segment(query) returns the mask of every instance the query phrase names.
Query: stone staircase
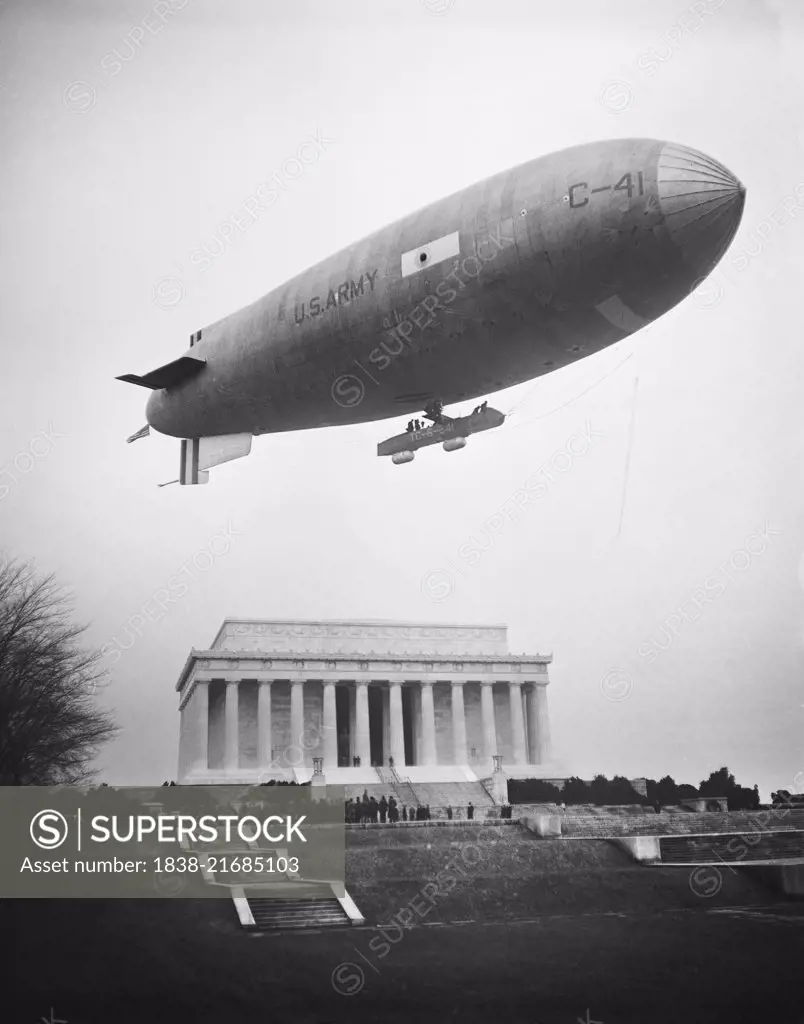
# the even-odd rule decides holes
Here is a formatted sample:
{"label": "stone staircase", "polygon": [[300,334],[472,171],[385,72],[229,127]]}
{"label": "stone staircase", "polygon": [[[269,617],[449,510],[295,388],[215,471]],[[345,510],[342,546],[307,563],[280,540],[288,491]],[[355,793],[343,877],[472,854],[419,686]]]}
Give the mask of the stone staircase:
{"label": "stone staircase", "polygon": [[439,812],[438,817],[446,817],[446,807],[451,806],[454,812],[459,811],[461,816],[465,816],[467,806],[470,801],[476,809],[487,809],[495,806],[491,797],[481,782],[467,782],[431,783],[420,783],[416,785],[416,793],[420,802],[425,805],[429,805],[432,813],[436,808]]}
{"label": "stone staircase", "polygon": [[402,804],[409,806],[413,805],[413,798],[407,784],[401,785],[391,780],[369,784],[348,784],[343,786],[344,794],[344,799],[360,800],[365,790],[369,797],[373,796],[379,801],[383,795],[387,798],[394,795],[401,808]]}
{"label": "stone staircase", "polygon": [[391,775],[394,769],[377,769],[377,774],[386,781],[366,785],[358,784],[344,786],[344,798],[360,799],[365,791],[378,800],[384,795],[388,798],[393,793],[400,806],[414,807],[418,805],[429,805],[432,819],[447,819],[446,807],[451,806],[455,817],[465,818],[467,806],[470,800],[475,808],[475,817],[486,817],[496,806],[481,782],[416,783],[415,787],[408,781]]}
{"label": "stone staircase", "polygon": [[257,894],[245,893],[249,908],[254,919],[254,928],[263,931],[277,931],[328,928],[350,926],[352,922],[335,896],[303,899],[282,899],[261,897]]}
{"label": "stone staircase", "polygon": [[409,779],[401,777],[394,767],[376,767],[377,776],[385,787],[390,786],[400,806],[403,804],[414,807],[419,805],[418,796]]}

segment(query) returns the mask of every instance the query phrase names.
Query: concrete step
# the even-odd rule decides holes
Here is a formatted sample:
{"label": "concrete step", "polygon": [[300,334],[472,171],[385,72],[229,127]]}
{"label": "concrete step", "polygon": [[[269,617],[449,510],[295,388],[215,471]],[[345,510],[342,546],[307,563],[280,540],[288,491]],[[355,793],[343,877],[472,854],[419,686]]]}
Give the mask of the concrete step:
{"label": "concrete step", "polygon": [[302,899],[272,899],[253,897],[248,899],[249,906],[257,928],[263,930],[292,930],[310,928],[345,926],[350,924],[350,919],[336,898]]}
{"label": "concrete step", "polygon": [[448,806],[457,807],[464,807],[471,801],[475,807],[486,807],[493,806],[493,801],[480,782],[463,782],[457,783],[421,784],[414,787],[421,802],[433,806],[444,807]]}
{"label": "concrete step", "polygon": [[[481,783],[465,781],[463,782],[428,783],[414,783],[413,788],[416,798],[421,805],[430,805],[431,809],[451,807],[455,810],[461,809],[463,813],[470,800],[476,808],[494,807],[493,802]],[[345,798],[361,799],[364,791],[378,800],[384,795],[386,799],[391,796],[395,796],[399,804],[412,805],[412,796],[409,785],[402,783],[397,784],[376,782],[370,785],[350,785],[345,787]]]}

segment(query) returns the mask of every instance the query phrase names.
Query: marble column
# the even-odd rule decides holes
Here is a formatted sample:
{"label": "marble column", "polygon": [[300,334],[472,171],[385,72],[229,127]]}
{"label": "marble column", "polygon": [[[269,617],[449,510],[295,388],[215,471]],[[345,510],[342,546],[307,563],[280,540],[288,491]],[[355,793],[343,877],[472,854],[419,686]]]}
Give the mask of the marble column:
{"label": "marble column", "polygon": [[452,703],[452,722],[454,757],[454,761],[456,765],[468,764],[463,684],[459,682],[453,682],[451,687]]}
{"label": "marble column", "polygon": [[272,727],[271,680],[260,680],[258,684],[258,701],[257,716],[258,738],[258,765],[262,768],[270,766],[272,762]]}
{"label": "marble column", "polygon": [[356,680],[356,753],[360,758],[362,768],[371,767],[370,727],[368,695],[368,681]]}
{"label": "marble column", "polygon": [[338,767],[338,747],[336,701],[336,690],[334,681],[324,681],[323,686],[323,764],[324,770]]}
{"label": "marble column", "polygon": [[420,685],[422,716],[422,765],[433,765],[437,764],[436,755],[436,740],[434,706],[433,689],[433,683],[428,680],[422,680]]}
{"label": "marble column", "polygon": [[224,766],[227,771],[237,771],[239,767],[239,681],[230,681],[225,683],[225,743]]}
{"label": "marble column", "polygon": [[513,754],[514,765],[522,765],[526,764],[526,740],[524,724],[521,685],[521,681],[509,681],[509,696],[511,723]]}
{"label": "marble column", "polygon": [[209,683],[205,681],[196,681],[190,705],[186,710],[192,713],[192,731],[195,735],[193,746],[193,755],[191,769],[194,773],[202,773],[208,771],[209,723]]}
{"label": "marble column", "polygon": [[536,708],[536,742],[538,763],[543,764],[549,762],[551,755],[551,736],[546,685],[539,684],[534,687],[536,694],[535,698]]}
{"label": "marble column", "polygon": [[421,689],[416,680],[410,689],[411,729],[412,745],[411,756],[412,758],[411,765],[422,765],[422,741],[421,718]]}
{"label": "marble column", "polygon": [[[290,755],[294,758],[296,751],[301,751],[303,756],[304,748],[302,747],[304,724],[304,681],[294,679],[291,683],[291,700],[290,715],[291,735],[289,748],[294,752]],[[297,762],[293,760],[293,767],[303,768],[303,762]]]}
{"label": "marble column", "polygon": [[356,687],[352,682],[348,682],[347,688],[349,715],[349,759],[348,764],[350,768],[353,764],[353,760],[357,753],[356,738],[357,725],[356,710]]}
{"label": "marble column", "polygon": [[497,754],[497,743],[494,707],[493,686],[492,682],[481,682],[481,706],[483,741],[483,755],[486,762],[484,768],[491,770],[493,756]]}
{"label": "marble column", "polygon": [[390,730],[390,755],[393,759],[395,769],[399,769],[405,766],[405,752],[403,722],[402,689],[400,682],[391,682],[389,692]]}
{"label": "marble column", "polygon": [[381,698],[382,742],[382,758],[380,763],[382,766],[387,765],[390,752],[390,693],[388,687],[382,687],[380,691]]}
{"label": "marble column", "polygon": [[534,685],[529,685],[525,693],[526,703],[526,731],[528,739],[528,764],[539,764],[539,756],[537,732],[536,691],[537,687]]}

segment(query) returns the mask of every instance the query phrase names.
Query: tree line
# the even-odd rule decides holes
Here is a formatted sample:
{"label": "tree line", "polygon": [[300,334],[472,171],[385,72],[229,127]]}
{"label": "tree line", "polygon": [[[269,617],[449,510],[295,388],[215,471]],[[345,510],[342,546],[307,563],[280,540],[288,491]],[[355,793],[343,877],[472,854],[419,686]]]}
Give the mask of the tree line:
{"label": "tree line", "polygon": [[591,804],[596,806],[634,804],[650,805],[655,807],[679,804],[681,800],[697,798],[727,798],[729,810],[756,809],[761,805],[758,787],[748,788],[738,785],[734,776],[726,766],[713,772],[696,787],[685,783],[677,783],[669,774],[658,780],[646,779],[646,794],[639,793],[628,778],[615,775],[611,780],[600,774],[589,782],[576,777],[567,778],[562,788],[544,780],[532,779],[519,780],[510,779],[508,785],[510,803],[551,803],[572,805]]}

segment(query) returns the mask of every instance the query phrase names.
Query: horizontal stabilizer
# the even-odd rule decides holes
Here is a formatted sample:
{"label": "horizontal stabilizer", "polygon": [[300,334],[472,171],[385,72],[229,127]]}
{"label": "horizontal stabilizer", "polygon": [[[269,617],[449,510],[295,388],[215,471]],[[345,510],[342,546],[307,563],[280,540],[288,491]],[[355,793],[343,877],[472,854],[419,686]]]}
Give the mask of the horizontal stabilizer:
{"label": "horizontal stabilizer", "polygon": [[249,455],[253,436],[249,433],[241,433],[182,440],[181,445],[180,473],[179,482],[182,486],[208,483],[209,475],[208,470],[213,467]]}
{"label": "horizontal stabilizer", "polygon": [[153,390],[159,390],[173,387],[182,382],[194,376],[201,371],[207,361],[202,357],[190,354],[185,354],[175,360],[141,376],[130,374],[123,375],[115,378],[122,381],[135,384]]}
{"label": "horizontal stabilizer", "polygon": [[249,455],[253,436],[249,433],[233,434],[200,438],[199,468],[204,471],[213,467]]}

